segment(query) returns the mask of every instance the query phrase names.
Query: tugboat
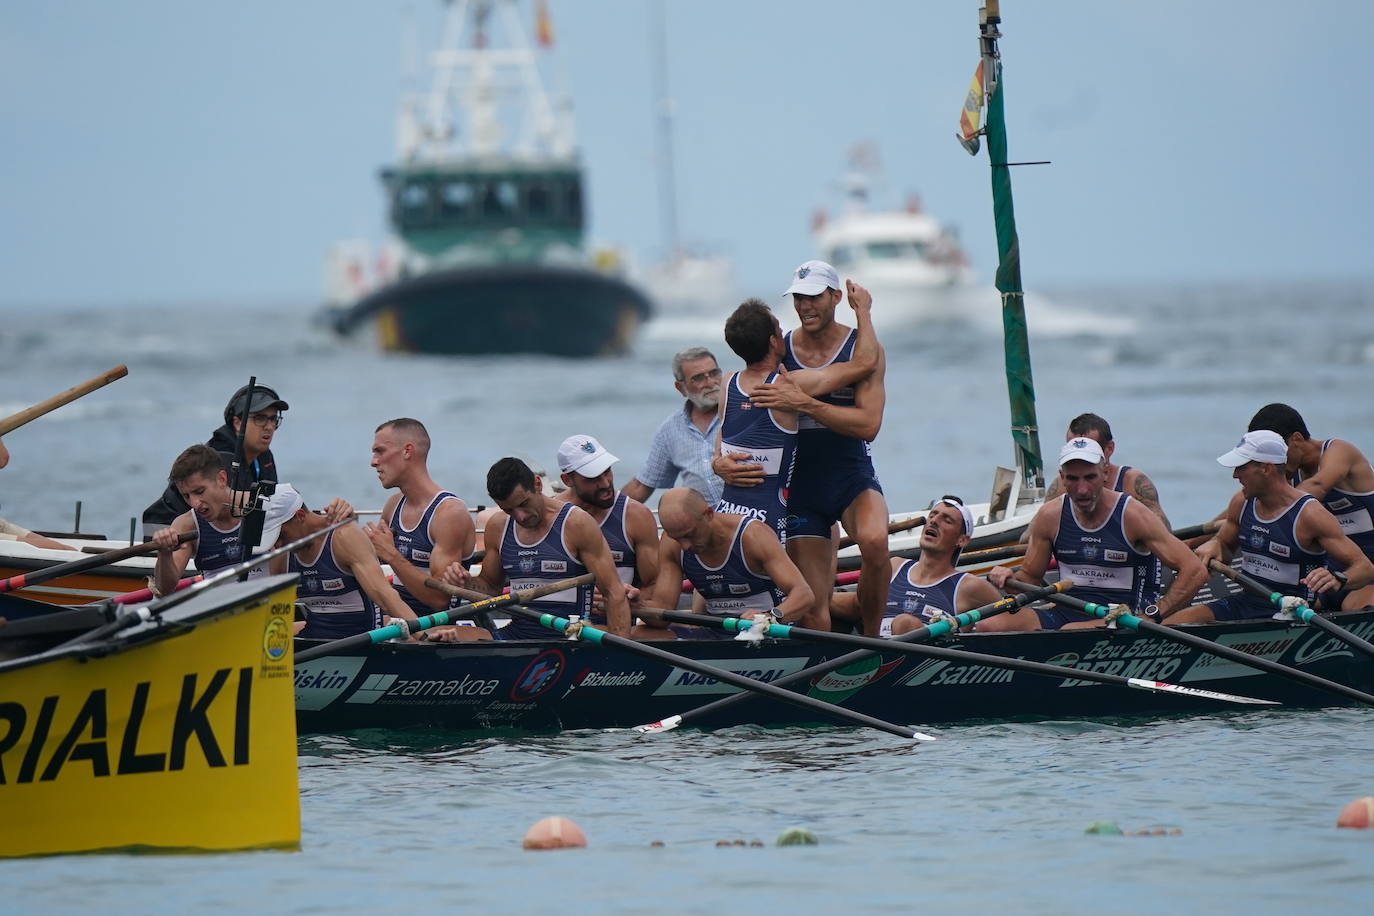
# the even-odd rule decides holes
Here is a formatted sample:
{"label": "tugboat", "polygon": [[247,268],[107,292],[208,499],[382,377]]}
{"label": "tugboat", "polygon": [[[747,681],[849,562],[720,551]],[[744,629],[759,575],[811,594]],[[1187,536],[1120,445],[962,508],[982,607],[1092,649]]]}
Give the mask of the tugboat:
{"label": "tugboat", "polygon": [[[330,268],[333,288],[347,290],[328,307],[329,322],[344,335],[371,326],[384,350],[446,354],[542,353],[574,358],[624,352],[652,308],[646,295],[619,277],[614,255],[594,256],[586,250],[583,168],[575,146],[569,105],[551,106],[513,0],[461,0],[449,6],[429,96],[403,100],[398,127],[398,163],[381,171],[396,239],[382,253],[372,285],[366,281],[367,267],[356,247],[337,247]],[[540,3],[536,28],[541,46],[553,44],[546,8]]]}

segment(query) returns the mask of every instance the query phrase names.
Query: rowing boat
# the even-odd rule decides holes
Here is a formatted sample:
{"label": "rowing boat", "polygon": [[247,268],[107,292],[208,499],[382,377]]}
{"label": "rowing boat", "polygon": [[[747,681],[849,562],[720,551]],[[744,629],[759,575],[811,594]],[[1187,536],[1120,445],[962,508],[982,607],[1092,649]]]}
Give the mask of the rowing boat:
{"label": "rowing boat", "polygon": [[295,729],[289,685],[292,668],[291,622],[295,577],[279,576],[242,583],[228,582],[205,591],[140,624],[103,637],[69,640],[73,633],[90,633],[100,614],[93,609],[59,611],[0,626],[7,661],[0,662],[0,807],[5,813],[5,829],[0,832],[0,857],[115,849],[218,850],[297,846],[300,835]]}

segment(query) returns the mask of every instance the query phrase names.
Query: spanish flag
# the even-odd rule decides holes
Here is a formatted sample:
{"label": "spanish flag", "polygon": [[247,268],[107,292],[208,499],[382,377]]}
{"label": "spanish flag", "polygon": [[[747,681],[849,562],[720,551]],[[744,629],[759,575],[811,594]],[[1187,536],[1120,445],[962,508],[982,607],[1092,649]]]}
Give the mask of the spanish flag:
{"label": "spanish flag", "polygon": [[536,20],[535,24],[536,38],[539,45],[544,48],[551,48],[554,43],[554,38],[551,20],[548,10],[546,0],[536,0]]}
{"label": "spanish flag", "polygon": [[970,155],[976,155],[980,146],[979,137],[981,133],[980,124],[984,98],[983,81],[984,63],[980,60],[974,75],[960,115],[958,139]]}

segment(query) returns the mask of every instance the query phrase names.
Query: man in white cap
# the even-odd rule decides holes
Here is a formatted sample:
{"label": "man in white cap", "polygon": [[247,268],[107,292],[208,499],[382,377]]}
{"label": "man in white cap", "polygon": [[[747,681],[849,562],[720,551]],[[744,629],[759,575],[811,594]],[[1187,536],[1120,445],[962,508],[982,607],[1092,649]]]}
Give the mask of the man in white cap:
{"label": "man in white cap", "polygon": [[[1232,450],[1216,459],[1241,484],[1241,491],[1232,497],[1216,537],[1196,550],[1203,563],[1215,559],[1227,562],[1238,548],[1242,554],[1241,570],[1276,593],[1310,600],[1311,594],[1344,588],[1358,590],[1374,581],[1374,565],[1342,531],[1335,517],[1312,495],[1291,486],[1285,472],[1289,446],[1280,434],[1266,429],[1247,432]],[[1243,592],[1184,609],[1168,618],[1168,624],[1222,621],[1273,616],[1276,609],[1269,601]],[[1344,573],[1327,568],[1329,559],[1343,564]]]}
{"label": "man in white cap", "polygon": [[[957,571],[956,566],[961,551],[970,541],[974,528],[973,515],[959,497],[947,495],[935,501],[926,513],[927,521],[922,531],[920,554],[916,560],[893,557],[880,636],[896,636],[932,622],[936,614],[955,615],[996,602],[1003,598],[990,583],[980,577]],[[857,624],[859,619],[855,593],[842,592],[834,595],[831,602],[832,617]]]}
{"label": "man in white cap", "polygon": [[[1079,437],[1066,441],[1059,456],[1059,475],[1064,494],[1042,505],[1032,520],[1025,558],[1018,569],[1002,566],[989,570],[988,581],[1002,589],[1011,577],[1039,587],[1052,556],[1057,560],[1060,575],[1075,582],[1073,595],[1100,605],[1122,605],[1141,616],[1163,618],[1185,606],[1207,578],[1205,567],[1153,512],[1128,494],[1106,488],[1105,456],[1101,447],[1094,439]],[[977,625],[980,632],[1101,626],[1103,620],[1057,605],[1049,609],[1026,609],[993,617]],[[1160,595],[1160,562],[1176,571],[1168,590]]]}
{"label": "man in white cap", "polygon": [[[1107,420],[1097,414],[1085,412],[1073,418],[1066,429],[1065,441],[1081,437],[1095,440],[1102,447],[1105,462],[1104,466],[1105,484],[1107,488],[1128,493],[1160,517],[1168,528],[1169,521],[1160,505],[1157,488],[1146,474],[1137,467],[1113,464],[1116,445],[1110,425]],[[1045,499],[1049,500],[1060,495],[1059,482],[1057,478],[1050,482]]]}
{"label": "man in white cap", "polygon": [[619,459],[610,453],[594,437],[578,434],[565,439],[557,452],[562,481],[568,488],[553,499],[573,504],[587,513],[597,522],[611,552],[619,578],[627,588],[627,595],[633,602],[640,591],[651,588],[657,576],[658,532],[652,512],[641,503],[616,490],[612,468]]}
{"label": "man in white cap", "polygon": [[[272,572],[298,572],[297,602],[304,607],[305,620],[297,624],[297,634],[307,638],[335,639],[369,631],[384,624],[383,616],[413,620],[417,616],[388,581],[367,534],[357,525],[348,525],[325,534],[272,563]],[[264,546],[269,546],[268,538],[291,544],[332,524],[326,516],[309,511],[299,493],[288,484],[280,484],[270,500],[264,530]],[[490,639],[490,634],[481,628],[467,626],[453,628],[460,639]]]}
{"label": "man in white cap", "polygon": [[[787,549],[817,598],[816,617],[828,617],[835,567],[834,524],[839,520],[858,545],[862,560],[858,599],[865,634],[877,635],[881,624],[889,569],[887,505],[871,459],[870,444],[881,428],[885,403],[885,355],[879,344],[876,366],[868,376],[853,384],[813,398],[783,372],[773,382],[757,387],[750,395],[755,407],[797,411],[800,415],[794,476],[788,494]],[[824,261],[808,261],[798,267],[784,295],[790,295],[801,325],[786,335],[782,366],[788,371],[820,368],[852,360],[858,337],[857,330],[835,322],[835,310],[843,297],[837,272]],[[864,294],[851,280],[846,284],[851,297]]]}

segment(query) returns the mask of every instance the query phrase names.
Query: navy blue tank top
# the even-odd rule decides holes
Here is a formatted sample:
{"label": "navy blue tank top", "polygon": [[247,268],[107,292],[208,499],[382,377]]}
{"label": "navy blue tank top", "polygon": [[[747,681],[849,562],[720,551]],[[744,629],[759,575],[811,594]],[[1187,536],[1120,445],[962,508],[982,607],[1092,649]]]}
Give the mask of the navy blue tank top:
{"label": "navy blue tank top", "polygon": [[1129,466],[1119,466],[1115,482],[1112,487],[1113,491],[1124,492],[1125,481],[1128,473],[1132,468]]}
{"label": "navy blue tank top", "polygon": [[[1374,558],[1374,491],[1360,493],[1331,488],[1322,501],[1324,506],[1336,519],[1343,533],[1349,538],[1370,558]],[[1335,571],[1342,571],[1346,566],[1333,558],[1328,558],[1327,565]],[[1293,484],[1300,484],[1305,477],[1300,469],[1293,474]],[[1322,443],[1321,454],[1325,452],[1333,440],[1327,440]]]}
{"label": "navy blue tank top", "polygon": [[890,619],[902,614],[914,614],[927,623],[931,622],[933,612],[937,610],[953,615],[957,613],[957,591],[966,573],[955,571],[931,585],[919,585],[910,580],[917,561],[912,559],[903,563],[891,576],[883,618]]}
{"label": "navy blue tank top", "polygon": [[[779,427],[769,409],[755,409],[749,398],[739,387],[739,373],[735,373],[728,382],[724,417],[721,428],[721,453],[744,452],[750,454],[750,461],[764,467],[765,479],[755,487],[737,487],[726,484],[715,510],[759,520],[772,529],[780,540],[785,540],[787,499],[793,471],[798,432]],[[774,372],[764,380],[771,383],[778,376]]]}
{"label": "navy blue tank top", "polygon": [[600,523],[601,530],[610,550],[620,581],[628,585],[633,585],[637,570],[637,555],[626,530],[626,508],[630,498],[625,493],[618,493],[615,502]]}
{"label": "navy blue tank top", "polygon": [[706,602],[708,613],[720,616],[737,616],[747,611],[771,610],[786,598],[767,576],[758,574],[748,566],[742,541],[747,525],[759,523],[749,517],[740,519],[723,563],[714,567],[704,564],[693,551],[685,550],[681,553],[683,573]]}
{"label": "navy blue tank top", "polygon": [[[221,530],[197,513],[192,512],[197,529],[197,542],[194,558],[196,566],[202,575],[208,576],[219,570],[236,565],[241,562],[241,522],[237,521],[231,529]],[[252,569],[248,574],[249,579],[264,577],[268,574],[266,563]]]}
{"label": "navy blue tank top", "polygon": [[1119,603],[1138,611],[1156,603],[1160,592],[1160,564],[1153,554],[1138,552],[1124,532],[1124,514],[1131,497],[1122,493],[1107,519],[1096,529],[1085,529],[1079,523],[1071,500],[1062,495],[1061,518],[1052,549],[1062,576],[1076,582],[1072,594],[1076,597],[1103,605]]}
{"label": "navy blue tank top", "polygon": [[[806,414],[800,414],[799,419],[797,470],[795,481],[810,486],[824,486],[833,471],[858,469],[873,474],[870,444],[864,440],[834,432]],[[803,365],[794,354],[792,346],[792,331],[785,336],[786,350],[782,364],[790,371],[812,368],[823,368],[834,363],[851,361],[858,331],[851,329],[847,337],[833,356],[820,366]],[[855,402],[855,391],[851,385],[820,396],[816,400],[844,407],[853,407]]]}
{"label": "navy blue tank top", "polygon": [[1317,502],[1311,494],[1304,494],[1273,520],[1266,521],[1258,515],[1255,499],[1246,500],[1239,518],[1238,543],[1243,560],[1242,570],[1272,591],[1291,596],[1307,597],[1307,588],[1299,583],[1310,572],[1323,565],[1326,559],[1325,552],[1316,553],[1305,550],[1299,545],[1296,536],[1296,526],[1299,515],[1307,504]]}
{"label": "navy blue tank top", "polygon": [[329,532],[316,562],[306,565],[293,553],[289,560],[289,570],[301,575],[297,588],[297,601],[306,607],[306,625],[300,635],[309,638],[335,639],[369,631],[381,626],[380,610],[363,591],[355,577],[343,571],[333,555],[333,532]]}
{"label": "navy blue tank top", "polygon": [[[580,576],[589,570],[572,557],[565,544],[564,528],[567,517],[574,507],[569,503],[564,503],[545,536],[533,544],[525,544],[518,539],[519,526],[509,517],[502,537],[499,560],[513,590],[535,587],[549,582]],[[592,607],[593,588],[590,584],[557,592],[526,603],[527,607],[566,618],[588,615]],[[520,617],[512,617],[510,624],[501,631],[501,638],[541,639],[556,637],[555,631]]]}
{"label": "navy blue tank top", "polygon": [[[429,570],[434,543],[430,534],[430,524],[438,507],[444,500],[458,497],[449,491],[440,491],[432,500],[413,529],[406,529],[400,520],[406,504],[406,498],[402,496],[387,524],[393,533],[396,547],[401,556],[420,569]],[[420,617],[434,613],[433,609],[413,595],[396,576],[394,587],[405,603]],[[465,566],[468,558],[462,558]]]}

